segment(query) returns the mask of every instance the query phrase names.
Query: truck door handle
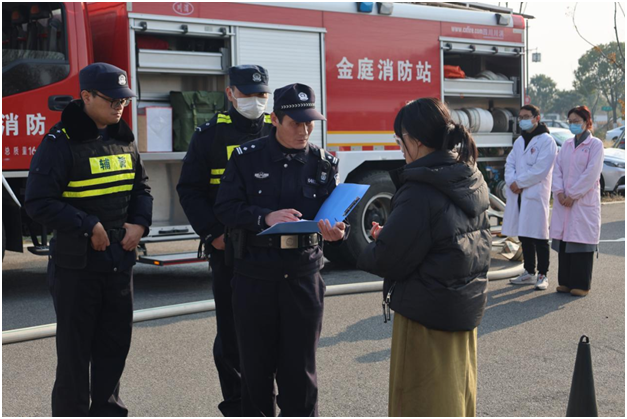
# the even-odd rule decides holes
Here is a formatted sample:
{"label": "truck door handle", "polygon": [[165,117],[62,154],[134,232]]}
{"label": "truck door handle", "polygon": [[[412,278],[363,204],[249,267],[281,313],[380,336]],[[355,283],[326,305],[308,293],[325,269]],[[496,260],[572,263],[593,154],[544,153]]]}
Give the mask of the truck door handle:
{"label": "truck door handle", "polygon": [[49,97],[48,102],[48,106],[50,110],[57,111],[63,111],[68,104],[73,100],[73,96],[63,95],[55,95]]}

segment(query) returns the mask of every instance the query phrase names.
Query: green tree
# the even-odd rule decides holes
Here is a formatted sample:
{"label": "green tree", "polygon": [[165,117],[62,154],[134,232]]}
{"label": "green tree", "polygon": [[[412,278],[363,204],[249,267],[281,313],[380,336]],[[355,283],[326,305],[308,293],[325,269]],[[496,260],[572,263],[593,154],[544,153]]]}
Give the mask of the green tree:
{"label": "green tree", "polygon": [[551,107],[555,98],[555,95],[557,90],[555,81],[546,75],[539,74],[532,77],[529,84],[527,92],[530,97],[532,104],[539,107],[542,113],[546,113]]}
{"label": "green tree", "polygon": [[561,116],[566,116],[567,111],[574,107],[585,103],[587,105],[592,109],[590,105],[584,101],[584,97],[576,90],[558,90],[555,95],[552,105],[549,112],[561,114]]}
{"label": "green tree", "polygon": [[587,96],[597,92],[604,98],[612,109],[613,121],[616,122],[618,118],[621,105],[621,101],[625,101],[625,84],[624,71],[618,66],[613,63],[612,60],[616,61],[616,58],[624,56],[625,48],[625,43],[612,42],[612,43],[600,45],[589,50],[579,59],[579,65],[575,73],[575,79],[574,86],[582,95]]}

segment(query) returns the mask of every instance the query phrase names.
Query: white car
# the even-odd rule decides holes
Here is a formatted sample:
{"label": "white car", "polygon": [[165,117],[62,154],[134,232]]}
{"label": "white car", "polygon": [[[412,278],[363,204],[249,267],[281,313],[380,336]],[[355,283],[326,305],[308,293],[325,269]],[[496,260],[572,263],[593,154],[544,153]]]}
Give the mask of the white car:
{"label": "white car", "polygon": [[623,126],[607,131],[606,136],[606,141],[612,141],[617,139],[620,135],[620,134],[624,132],[625,128],[626,127]]}
{"label": "white car", "polygon": [[601,179],[600,178],[601,186],[601,190],[607,192],[619,192],[623,193],[624,189],[625,163],[625,150],[616,148],[604,148],[604,162]]}
{"label": "white car", "polygon": [[[625,150],[617,148],[604,148],[604,163],[600,180],[601,192],[623,192],[625,187],[624,185],[625,167]],[[555,140],[559,149],[567,139],[573,138],[573,134],[569,130],[558,128],[550,128],[550,134]]]}
{"label": "white car", "polygon": [[558,148],[562,148],[561,147],[565,141],[573,137],[573,135],[570,131],[569,129],[566,129],[554,127],[549,127],[550,134],[555,140],[558,147]]}

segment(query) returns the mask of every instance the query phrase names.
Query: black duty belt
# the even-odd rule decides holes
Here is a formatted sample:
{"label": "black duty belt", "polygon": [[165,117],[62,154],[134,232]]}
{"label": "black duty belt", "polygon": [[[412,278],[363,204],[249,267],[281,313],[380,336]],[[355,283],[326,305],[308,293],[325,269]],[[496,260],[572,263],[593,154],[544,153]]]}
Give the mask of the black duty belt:
{"label": "black duty belt", "polygon": [[255,247],[259,247],[283,249],[296,249],[316,246],[320,241],[319,234],[315,233],[310,234],[282,235],[270,235],[266,236],[248,235],[247,244]]}
{"label": "black duty belt", "polygon": [[123,227],[118,229],[113,229],[107,230],[107,234],[109,238],[110,243],[117,243],[122,241],[125,235],[126,231]]}

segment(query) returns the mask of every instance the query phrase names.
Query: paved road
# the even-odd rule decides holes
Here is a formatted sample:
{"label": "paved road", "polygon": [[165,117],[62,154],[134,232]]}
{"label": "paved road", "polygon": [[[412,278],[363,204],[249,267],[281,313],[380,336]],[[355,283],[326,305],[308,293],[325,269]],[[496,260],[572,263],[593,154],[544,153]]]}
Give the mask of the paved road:
{"label": "paved road", "polygon": [[[479,356],[478,416],[563,416],[566,409],[578,339],[584,333],[590,335],[599,413],[603,416],[625,416],[625,241],[602,243],[599,258],[595,260],[593,290],[588,297],[581,299],[552,292],[556,281],[557,257],[551,253],[550,290],[544,292],[509,285],[505,280],[490,283],[488,308],[479,331]],[[218,416],[219,386],[209,346],[215,333],[215,320],[212,312],[136,324],[132,346],[122,383],[122,395],[133,416]],[[391,323],[382,323],[379,293],[330,297],[325,301],[325,318],[318,356],[321,416],[385,416],[387,412],[387,393]],[[2,412],[4,416],[50,416],[49,399],[55,370],[54,338],[2,346],[3,365]],[[27,263],[12,254],[3,265],[3,330],[54,322],[45,285],[45,262],[27,258]],[[143,267],[136,270],[137,308],[212,298],[204,265],[163,269]],[[625,204],[603,206],[602,240],[624,239]],[[377,279],[361,272],[330,267],[324,274],[328,284]]]}

